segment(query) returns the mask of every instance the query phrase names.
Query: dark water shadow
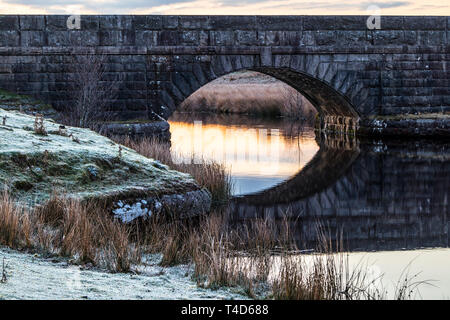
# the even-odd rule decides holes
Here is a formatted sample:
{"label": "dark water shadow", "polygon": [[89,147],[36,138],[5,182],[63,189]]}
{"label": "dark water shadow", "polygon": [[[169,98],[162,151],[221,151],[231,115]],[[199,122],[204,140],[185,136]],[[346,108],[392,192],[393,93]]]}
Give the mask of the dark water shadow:
{"label": "dark water shadow", "polygon": [[303,248],[314,248],[317,243],[317,230],[318,223],[324,227],[332,241],[343,239],[346,249],[363,251],[411,249],[429,247],[448,247],[450,238],[450,215],[448,206],[450,185],[450,146],[446,141],[414,140],[354,141],[350,144],[338,139],[329,138],[320,142],[321,149],[307,166],[293,178],[280,185],[256,194],[235,198],[229,209],[230,219],[236,224],[248,224],[258,218],[269,219],[280,225],[286,221],[290,224],[299,246]]}

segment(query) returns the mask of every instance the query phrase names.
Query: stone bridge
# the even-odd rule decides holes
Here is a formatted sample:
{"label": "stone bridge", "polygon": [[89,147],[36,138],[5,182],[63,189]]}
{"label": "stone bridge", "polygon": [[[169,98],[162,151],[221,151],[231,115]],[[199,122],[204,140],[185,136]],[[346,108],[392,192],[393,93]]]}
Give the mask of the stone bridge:
{"label": "stone bridge", "polygon": [[[106,16],[81,16],[80,29],[67,29],[68,16],[9,16],[0,16],[0,88],[34,96],[51,103],[59,110],[70,104],[70,55],[91,54],[105,56],[105,81],[120,81],[119,98],[111,102],[111,112],[120,120],[128,121],[154,119],[157,114],[167,119],[181,102],[200,87],[225,74],[244,69],[259,71],[284,81],[305,95],[319,111],[323,126],[355,129],[369,124],[377,130],[383,130],[388,124],[384,121],[415,114],[441,114],[450,112],[450,17],[381,16],[381,30],[368,30],[366,24],[367,16]],[[438,119],[438,126],[449,129],[448,123],[442,124]]]}

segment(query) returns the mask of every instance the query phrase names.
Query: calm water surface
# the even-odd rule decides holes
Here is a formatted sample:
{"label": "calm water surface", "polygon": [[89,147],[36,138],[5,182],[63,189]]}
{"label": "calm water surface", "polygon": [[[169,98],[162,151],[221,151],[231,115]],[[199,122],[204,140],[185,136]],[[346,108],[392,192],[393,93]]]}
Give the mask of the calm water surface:
{"label": "calm water surface", "polygon": [[351,258],[353,262],[365,259],[392,284],[398,280],[402,270],[410,264],[410,275],[418,274],[416,280],[434,280],[434,286],[424,286],[421,291],[423,298],[450,298],[450,214],[448,204],[450,197],[450,141],[402,140],[375,140],[363,141],[341,137],[316,137],[312,130],[303,128],[297,123],[284,120],[263,120],[240,116],[222,116],[202,114],[176,114],[170,119],[172,150],[173,156],[182,161],[215,160],[229,167],[234,185],[233,194],[237,196],[230,206],[230,215],[235,222],[244,224],[256,218],[268,218],[280,224],[286,214],[301,248],[315,248],[318,222],[327,227],[331,239],[342,238],[346,249],[352,251]]}
{"label": "calm water surface", "polygon": [[258,192],[268,189],[285,181],[299,172],[312,159],[319,149],[313,129],[309,128],[301,130],[290,122],[257,119],[253,119],[242,116],[221,116],[206,114],[190,114],[176,113],[170,118],[172,152],[172,156],[179,161],[191,163],[203,159],[209,161],[213,160],[226,166],[231,174],[234,195],[244,195]]}

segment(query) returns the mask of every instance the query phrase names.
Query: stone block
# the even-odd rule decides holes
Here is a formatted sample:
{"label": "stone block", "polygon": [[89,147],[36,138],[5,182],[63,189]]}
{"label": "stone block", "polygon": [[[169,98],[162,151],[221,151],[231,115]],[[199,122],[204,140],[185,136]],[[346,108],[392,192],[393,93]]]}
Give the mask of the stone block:
{"label": "stone block", "polygon": [[366,45],[370,43],[368,43],[367,32],[365,31],[346,31],[338,30],[340,31],[336,31],[335,35],[336,37],[336,41],[341,44],[346,43],[344,44],[353,45],[357,44],[362,45]]}
{"label": "stone block", "polygon": [[3,15],[1,16],[0,17],[0,31],[13,30],[17,31],[19,28],[19,20],[18,16],[10,15]]}
{"label": "stone block", "polygon": [[230,46],[234,44],[234,32],[232,31],[210,31],[210,41],[211,45],[224,46]]}
{"label": "stone block", "polygon": [[141,30],[137,30],[135,35],[136,39],[136,45],[141,46],[155,46],[157,45],[158,33],[157,31]]}
{"label": "stone block", "polygon": [[136,44],[136,35],[134,31],[130,30],[110,30],[108,31],[101,31],[98,33],[99,39],[99,44],[102,46],[132,46]]}
{"label": "stone block", "polygon": [[360,30],[362,31],[367,30],[367,22],[368,16],[337,16],[335,19],[335,23],[336,29],[341,30]]}
{"label": "stone block", "polygon": [[179,25],[182,29],[191,30],[209,30],[212,28],[210,24],[210,20],[209,16],[179,16]]}
{"label": "stone block", "polygon": [[274,58],[274,66],[277,67],[282,68],[286,68],[290,66],[290,55],[275,55]]}
{"label": "stone block", "polygon": [[373,37],[374,45],[391,45],[389,44],[398,45],[402,45],[403,43],[404,35],[402,31],[396,30],[377,30],[373,32]]}
{"label": "stone block", "polygon": [[41,15],[28,15],[24,16],[20,16],[20,30],[44,30],[45,28],[45,17]]}
{"label": "stone block", "polygon": [[336,20],[336,16],[327,16],[323,15],[325,16],[305,16],[304,19],[304,23],[303,30],[308,30],[312,31],[319,30],[335,30],[339,29]]}
{"label": "stone block", "polygon": [[272,65],[272,52],[270,47],[265,47],[261,49],[260,58],[260,65],[263,66],[271,67]]}
{"label": "stone block", "polygon": [[237,44],[242,45],[256,45],[257,43],[257,35],[256,31],[252,31],[238,30],[239,31],[235,31],[236,36]]}
{"label": "stone block", "polygon": [[315,31],[303,31],[301,36],[299,45],[306,46],[311,46],[315,44]]}
{"label": "stone block", "polygon": [[164,15],[163,17],[162,15],[162,28],[165,29],[177,29],[179,24],[179,21],[178,16],[168,16]]}
{"label": "stone block", "polygon": [[404,38],[403,43],[409,45],[413,45],[417,44],[417,31],[404,30]]}
{"label": "stone block", "polygon": [[0,31],[0,47],[10,47],[19,46],[20,44],[20,35],[18,31]]}
{"label": "stone block", "polygon": [[446,32],[444,31],[418,31],[418,44],[421,45],[425,45],[429,46],[436,45],[444,45],[446,41]]}
{"label": "stone block", "polygon": [[21,46],[28,47],[40,47],[45,45],[45,35],[43,31],[21,31],[21,38],[20,36],[21,42]]}
{"label": "stone block", "polygon": [[381,16],[381,30],[403,30],[408,28],[405,28],[404,17],[400,16]]}
{"label": "stone block", "polygon": [[421,16],[404,16],[404,29],[407,30],[446,30],[446,17]]}
{"label": "stone block", "polygon": [[46,26],[46,30],[51,31],[60,30],[60,31],[64,30],[68,30],[67,26],[67,22],[70,15],[47,15],[49,16],[45,16]]}
{"label": "stone block", "polygon": [[258,30],[284,31],[303,31],[303,23],[304,17],[300,16],[257,16],[256,18],[257,26]]}
{"label": "stone block", "polygon": [[179,44],[182,45],[197,45],[199,41],[199,31],[195,31],[191,30],[189,31],[181,31],[179,34],[179,40],[180,40]]}
{"label": "stone block", "polygon": [[83,15],[80,20],[81,26],[81,30],[98,31],[100,27],[100,16],[90,15]]}
{"label": "stone block", "polygon": [[221,16],[210,16],[210,25],[212,30],[257,30],[256,17],[254,16],[242,16],[226,15]]}
{"label": "stone block", "polygon": [[161,30],[163,25],[163,16],[151,15],[153,16],[145,15],[137,15],[139,16],[134,16],[134,26],[135,30]]}
{"label": "stone block", "polygon": [[320,46],[325,45],[334,45],[336,42],[336,32],[334,31],[316,31],[314,35],[315,39],[315,44]]}
{"label": "stone block", "polygon": [[68,31],[55,31],[47,33],[47,46],[53,46],[57,47],[62,46],[85,46],[90,47],[99,45],[99,41],[97,33],[92,31],[72,30]]}
{"label": "stone block", "polygon": [[178,31],[167,30],[163,30],[158,32],[157,38],[157,42],[158,46],[171,46],[178,45],[179,43],[179,35]]}
{"label": "stone block", "polygon": [[99,29],[102,30],[133,30],[134,26],[133,16],[125,15],[110,15],[106,16],[99,16]]}
{"label": "stone block", "polygon": [[198,45],[202,46],[206,46],[210,44],[209,33],[210,32],[204,31],[200,31],[199,36],[199,41]]}

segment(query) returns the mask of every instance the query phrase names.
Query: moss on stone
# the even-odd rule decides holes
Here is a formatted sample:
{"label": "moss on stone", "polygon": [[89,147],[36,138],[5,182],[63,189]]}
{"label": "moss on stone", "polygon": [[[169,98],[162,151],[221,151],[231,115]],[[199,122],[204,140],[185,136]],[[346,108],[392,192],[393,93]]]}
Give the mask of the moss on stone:
{"label": "moss on stone", "polygon": [[51,105],[38,100],[31,97],[14,93],[0,89],[0,107],[7,111],[16,111],[20,110],[25,113],[31,114],[38,113],[43,113],[46,117],[57,118],[58,113]]}

